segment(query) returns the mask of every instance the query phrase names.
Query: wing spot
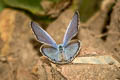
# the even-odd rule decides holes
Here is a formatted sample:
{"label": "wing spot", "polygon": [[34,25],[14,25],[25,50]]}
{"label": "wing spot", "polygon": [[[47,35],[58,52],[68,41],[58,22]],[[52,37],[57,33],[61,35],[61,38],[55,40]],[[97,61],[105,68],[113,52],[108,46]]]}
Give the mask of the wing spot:
{"label": "wing spot", "polygon": [[69,58],[72,59],[72,57]]}
{"label": "wing spot", "polygon": [[55,59],[52,60],[57,61]]}

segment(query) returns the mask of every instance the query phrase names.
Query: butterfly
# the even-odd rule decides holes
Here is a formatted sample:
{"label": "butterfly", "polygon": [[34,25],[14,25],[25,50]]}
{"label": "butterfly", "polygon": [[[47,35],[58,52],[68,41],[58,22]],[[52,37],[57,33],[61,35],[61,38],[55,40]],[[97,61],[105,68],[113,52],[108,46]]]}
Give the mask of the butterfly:
{"label": "butterfly", "polygon": [[70,40],[75,36],[76,36],[78,32],[78,28],[79,18],[78,12],[75,12],[73,17],[70,23],[69,24],[64,36],[63,43],[61,44],[56,44],[56,43],[52,37],[44,30],[36,23],[35,22],[31,22],[31,26],[32,30],[36,37],[39,42],[44,43],[41,47],[40,50],[41,53],[54,63],[62,64],[66,63],[70,63],[77,55],[79,52],[81,47],[81,43],[80,40]]}

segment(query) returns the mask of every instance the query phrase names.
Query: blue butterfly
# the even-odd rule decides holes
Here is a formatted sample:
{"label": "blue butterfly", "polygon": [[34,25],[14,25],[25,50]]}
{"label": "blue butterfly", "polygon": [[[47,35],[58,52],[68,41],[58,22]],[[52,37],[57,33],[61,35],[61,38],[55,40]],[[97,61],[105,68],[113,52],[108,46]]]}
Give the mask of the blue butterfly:
{"label": "blue butterfly", "polygon": [[48,57],[48,59],[55,63],[57,63],[62,64],[71,62],[76,56],[78,54],[81,47],[81,45],[80,40],[71,40],[78,32],[78,12],[75,12],[75,13],[70,23],[64,36],[63,42],[62,44],[58,44],[58,46],[56,43],[50,35],[37,24],[33,22],[31,22],[31,27],[36,37],[39,42],[43,43],[45,44],[41,46],[40,51],[44,56]]}

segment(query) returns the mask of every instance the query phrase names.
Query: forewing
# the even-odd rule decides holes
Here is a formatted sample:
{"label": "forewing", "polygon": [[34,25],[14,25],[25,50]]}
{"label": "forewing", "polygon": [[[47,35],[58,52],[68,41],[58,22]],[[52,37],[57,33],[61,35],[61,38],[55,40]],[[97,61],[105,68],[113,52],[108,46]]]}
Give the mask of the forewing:
{"label": "forewing", "polygon": [[73,16],[72,20],[69,25],[66,31],[63,41],[63,46],[66,46],[71,39],[77,34],[78,30],[78,12],[75,12],[74,16]]}
{"label": "forewing", "polygon": [[56,63],[60,61],[61,61],[60,56],[60,55],[57,49],[53,47],[45,45],[43,45],[40,49],[41,53],[45,56],[49,58],[51,61]]}
{"label": "forewing", "polygon": [[78,40],[74,41],[71,41],[64,49],[64,59],[69,62],[73,60],[79,52],[79,51],[81,47],[80,41]]}
{"label": "forewing", "polygon": [[54,47],[57,48],[57,44],[56,43],[48,33],[44,30],[37,24],[35,22],[31,22],[31,27],[38,41],[43,42],[41,43],[45,43]]}

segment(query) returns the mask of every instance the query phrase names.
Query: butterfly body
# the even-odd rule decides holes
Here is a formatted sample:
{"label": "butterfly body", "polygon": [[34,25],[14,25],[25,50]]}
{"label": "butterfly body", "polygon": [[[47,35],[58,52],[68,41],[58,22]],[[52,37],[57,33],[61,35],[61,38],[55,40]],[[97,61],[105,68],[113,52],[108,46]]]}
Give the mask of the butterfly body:
{"label": "butterfly body", "polygon": [[77,55],[78,54],[81,47],[81,45],[80,40],[71,40],[78,32],[78,14],[76,11],[75,13],[72,20],[69,25],[67,29],[64,37],[63,42],[62,44],[56,44],[56,43],[49,34],[40,27],[39,26],[39,25],[33,22],[31,22],[31,26],[34,33],[36,37],[39,42],[45,43],[45,44],[41,46],[40,51],[40,52],[50,60],[55,63],[57,63],[62,64],[71,62]]}

